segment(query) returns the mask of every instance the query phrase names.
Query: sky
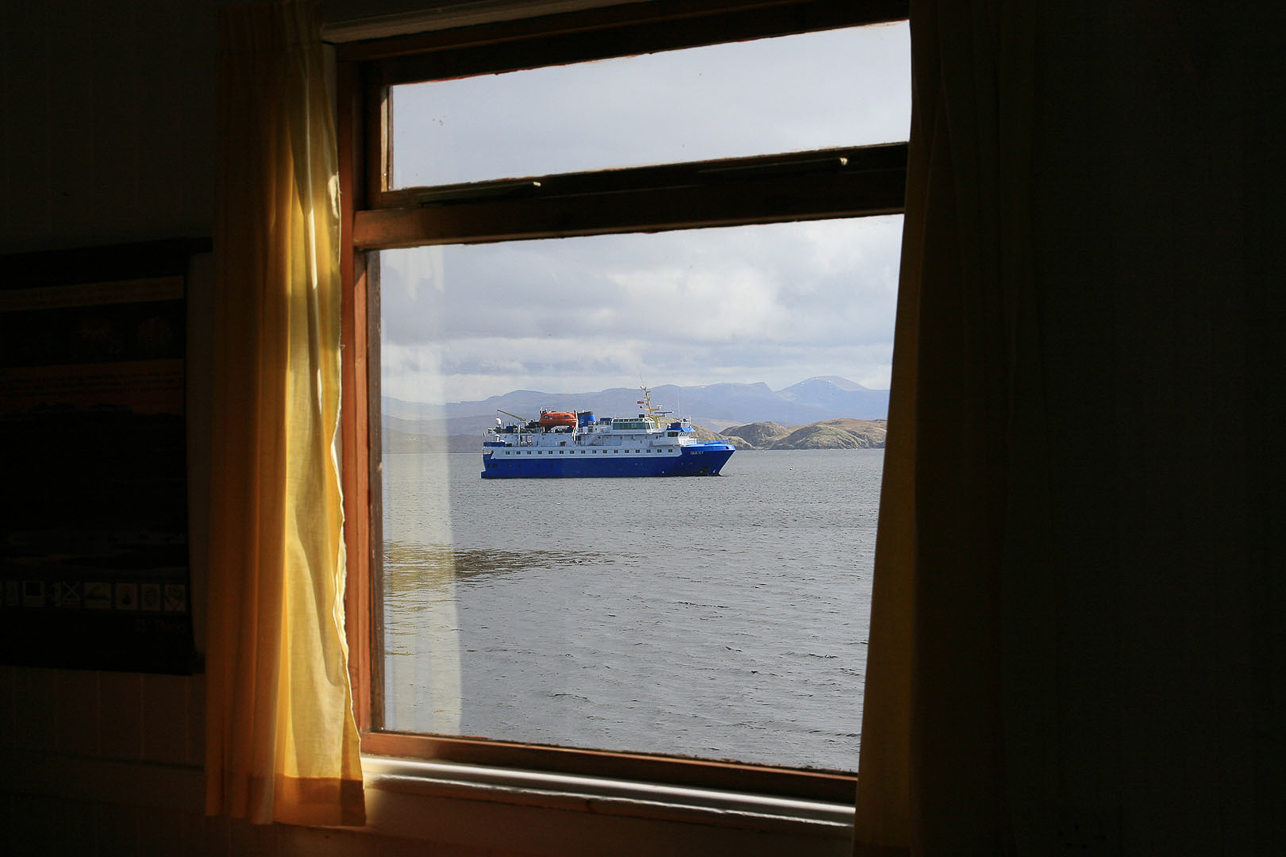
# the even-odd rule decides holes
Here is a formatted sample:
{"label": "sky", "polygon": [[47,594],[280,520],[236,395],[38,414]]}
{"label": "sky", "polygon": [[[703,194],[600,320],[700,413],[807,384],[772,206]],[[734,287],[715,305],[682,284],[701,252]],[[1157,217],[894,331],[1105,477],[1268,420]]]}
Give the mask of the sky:
{"label": "sky", "polygon": [[[383,251],[380,255],[383,393],[403,400],[435,403],[476,400],[518,389],[580,393],[612,387],[765,382],[775,390],[820,375],[838,375],[874,388],[888,387],[902,217],[894,216],[756,226]],[[909,124],[909,45],[905,24],[812,34],[399,88],[394,93],[395,186],[412,186],[906,140]]]}

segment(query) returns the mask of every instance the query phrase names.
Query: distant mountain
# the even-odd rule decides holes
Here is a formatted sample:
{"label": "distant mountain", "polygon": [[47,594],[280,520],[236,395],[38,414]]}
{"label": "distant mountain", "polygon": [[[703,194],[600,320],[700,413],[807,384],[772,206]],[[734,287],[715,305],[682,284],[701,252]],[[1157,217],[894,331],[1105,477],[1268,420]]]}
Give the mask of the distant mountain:
{"label": "distant mountain", "polygon": [[383,453],[425,453],[456,452],[473,452],[481,449],[480,437],[476,435],[461,435],[444,437],[438,434],[419,434],[385,427],[380,435]]}
{"label": "distant mountain", "polygon": [[866,391],[871,389],[860,384],[838,376],[818,376],[804,381],[778,392],[781,395],[791,397],[797,396],[809,390],[817,390],[827,387],[834,387],[847,392]]}
{"label": "distant mountain", "polygon": [[[838,376],[811,378],[775,393],[764,383],[745,384],[729,383],[683,387],[668,384],[651,390],[652,405],[692,419],[693,423],[714,430],[757,422],[774,422],[786,426],[799,426],[841,418],[875,420],[887,418],[888,390],[873,390]],[[619,416],[638,413],[639,390],[630,388],[616,388],[594,392],[559,394],[520,390],[478,401],[431,405],[383,398],[385,425],[407,433],[477,434],[494,424],[498,410],[533,419],[542,408],[554,410],[591,410],[603,416]]]}
{"label": "distant mountain", "polygon": [[[776,395],[788,401],[801,405],[827,408],[847,408],[854,400],[867,401],[873,391],[861,385],[842,378],[832,376],[811,378],[780,391]],[[886,417],[887,401],[885,397],[885,411],[876,418]],[[863,415],[859,418],[871,418]]]}

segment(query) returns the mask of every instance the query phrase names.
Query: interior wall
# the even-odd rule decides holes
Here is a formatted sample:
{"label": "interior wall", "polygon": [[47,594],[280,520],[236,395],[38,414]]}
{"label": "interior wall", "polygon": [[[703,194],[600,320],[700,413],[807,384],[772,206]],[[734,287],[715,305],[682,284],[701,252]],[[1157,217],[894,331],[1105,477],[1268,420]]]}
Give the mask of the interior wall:
{"label": "interior wall", "polygon": [[[58,0],[46,3],[0,3],[0,253],[80,247],[210,235],[213,221],[215,21],[212,2]],[[202,816],[201,764],[204,744],[204,682],[202,678],[0,666],[0,851],[13,854],[94,853],[228,853],[234,832],[244,841],[258,833]],[[189,454],[191,462],[194,617],[200,622],[205,569],[200,563],[205,502],[209,359],[209,317],[213,299],[209,256],[196,258],[189,273]]]}
{"label": "interior wall", "polygon": [[420,0],[321,0],[320,11],[326,38],[341,41],[376,38],[448,27],[467,26],[483,22],[535,17],[646,0],[449,0],[428,4]]}
{"label": "interior wall", "polygon": [[[1280,824],[1269,817],[1284,801],[1279,710],[1283,665],[1281,508],[1283,375],[1280,222],[1282,121],[1275,102],[1286,80],[1267,35],[1282,30],[1273,12],[1232,22],[1207,15],[1196,1],[1179,5],[1135,4],[1104,18],[1051,10],[1042,28],[1037,174],[1042,206],[1035,213],[1052,410],[1064,419],[1050,427],[1049,479],[1057,483],[1059,601],[1051,618],[1058,707],[1036,751],[1039,811],[1023,853],[1054,853],[1066,824],[1084,822],[1109,834],[1112,854],[1281,854]],[[213,218],[214,0],[51,0],[0,4],[0,253],[210,234]],[[240,825],[201,816],[202,679],[5,667],[0,667],[0,847],[6,853],[393,853],[413,849],[399,840],[347,833]],[[192,411],[204,408],[211,279],[199,260],[192,279]],[[197,418],[193,491],[209,483]],[[456,841],[432,853],[501,853]]]}
{"label": "interior wall", "polygon": [[214,118],[212,69],[215,51],[213,4],[210,0],[176,3],[159,0],[124,0],[103,4],[92,0],[59,0],[47,3],[5,3],[0,9],[1,80],[0,167],[0,252],[209,235],[213,209]]}

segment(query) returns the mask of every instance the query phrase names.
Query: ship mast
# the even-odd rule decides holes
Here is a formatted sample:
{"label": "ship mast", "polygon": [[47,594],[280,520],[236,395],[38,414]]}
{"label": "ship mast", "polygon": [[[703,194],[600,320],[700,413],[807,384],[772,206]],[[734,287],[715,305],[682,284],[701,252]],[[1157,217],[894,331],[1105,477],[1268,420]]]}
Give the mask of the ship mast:
{"label": "ship mast", "polygon": [[637,403],[643,406],[645,411],[645,418],[658,430],[663,428],[662,422],[661,418],[669,416],[671,412],[658,409],[653,407],[650,401],[650,389],[645,386],[640,386],[644,399]]}

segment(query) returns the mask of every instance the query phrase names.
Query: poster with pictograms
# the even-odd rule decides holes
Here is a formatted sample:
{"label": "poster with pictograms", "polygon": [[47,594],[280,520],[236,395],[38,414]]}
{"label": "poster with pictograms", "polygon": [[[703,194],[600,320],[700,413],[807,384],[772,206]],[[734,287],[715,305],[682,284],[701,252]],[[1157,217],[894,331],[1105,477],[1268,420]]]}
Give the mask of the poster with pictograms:
{"label": "poster with pictograms", "polygon": [[193,641],[188,536],[186,386],[187,317],[186,276],[191,254],[208,248],[208,242],[171,241],[5,257],[0,292],[0,439],[6,460],[0,521],[0,661],[26,665],[178,673],[200,668]]}

